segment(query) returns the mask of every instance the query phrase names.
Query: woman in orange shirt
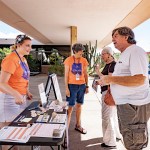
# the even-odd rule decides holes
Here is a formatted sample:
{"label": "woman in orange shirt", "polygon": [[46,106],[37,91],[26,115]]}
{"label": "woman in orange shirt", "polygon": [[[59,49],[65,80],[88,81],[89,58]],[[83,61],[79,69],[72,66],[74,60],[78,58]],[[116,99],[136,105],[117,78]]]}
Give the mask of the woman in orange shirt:
{"label": "woman in orange shirt", "polygon": [[88,132],[82,127],[81,126],[81,119],[82,105],[84,102],[84,94],[87,93],[88,93],[88,76],[87,69],[88,63],[86,59],[82,57],[84,49],[84,47],[82,44],[78,43],[75,43],[72,48],[74,55],[67,58],[64,63],[65,67],[65,79],[66,97],[66,101],[68,101],[68,106],[69,104],[68,111],[68,128],[70,123],[72,111],[73,111],[73,108],[76,104],[76,121],[75,130],[76,130],[83,134],[85,134]]}
{"label": "woman in orange shirt", "polygon": [[29,54],[31,50],[31,40],[28,36],[24,35],[18,35],[16,38],[15,43],[16,44],[11,47],[13,49],[12,53],[5,57],[2,62],[1,66],[0,83],[0,127],[7,125],[12,121],[13,121],[16,116],[20,114],[20,112],[24,110],[26,107],[26,98],[31,99],[32,99],[32,94],[30,93],[28,88],[29,84],[29,79],[30,73],[28,65],[24,55],[29,55]]}

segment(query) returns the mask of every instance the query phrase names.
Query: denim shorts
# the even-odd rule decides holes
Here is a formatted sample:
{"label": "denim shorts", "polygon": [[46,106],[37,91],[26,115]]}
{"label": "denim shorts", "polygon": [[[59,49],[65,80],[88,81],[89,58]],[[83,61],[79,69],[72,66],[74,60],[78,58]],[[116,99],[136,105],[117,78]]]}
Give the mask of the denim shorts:
{"label": "denim shorts", "polygon": [[76,102],[80,104],[83,104],[84,102],[84,96],[86,88],[85,84],[78,85],[76,84],[68,84],[68,86],[70,93],[70,97],[66,97],[66,101],[70,102],[69,103],[69,106],[74,106]]}

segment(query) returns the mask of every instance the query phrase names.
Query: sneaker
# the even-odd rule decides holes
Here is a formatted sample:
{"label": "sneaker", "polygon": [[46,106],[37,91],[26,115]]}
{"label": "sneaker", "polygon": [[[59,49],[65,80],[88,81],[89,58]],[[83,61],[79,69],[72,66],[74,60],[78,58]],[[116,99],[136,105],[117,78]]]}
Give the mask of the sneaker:
{"label": "sneaker", "polygon": [[109,146],[104,143],[103,144],[102,142],[101,147],[106,148],[112,149],[116,149],[116,146]]}

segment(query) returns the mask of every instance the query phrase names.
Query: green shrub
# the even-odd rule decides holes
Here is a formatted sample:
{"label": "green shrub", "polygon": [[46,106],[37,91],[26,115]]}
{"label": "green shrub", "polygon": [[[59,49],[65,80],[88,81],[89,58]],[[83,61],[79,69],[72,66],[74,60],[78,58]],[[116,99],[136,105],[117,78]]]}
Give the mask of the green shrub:
{"label": "green shrub", "polygon": [[63,76],[64,74],[64,65],[50,65],[49,69],[49,73],[54,73],[58,75],[59,76]]}
{"label": "green shrub", "polygon": [[40,61],[39,61],[35,59],[34,59],[32,55],[27,55],[29,56],[25,56],[27,60],[29,68],[30,68],[30,72],[40,72],[41,68],[41,66]]}
{"label": "green shrub", "polygon": [[7,55],[11,53],[11,50],[8,48],[2,48],[4,49],[0,49],[0,70],[1,68],[1,63],[2,61],[6,56]]}

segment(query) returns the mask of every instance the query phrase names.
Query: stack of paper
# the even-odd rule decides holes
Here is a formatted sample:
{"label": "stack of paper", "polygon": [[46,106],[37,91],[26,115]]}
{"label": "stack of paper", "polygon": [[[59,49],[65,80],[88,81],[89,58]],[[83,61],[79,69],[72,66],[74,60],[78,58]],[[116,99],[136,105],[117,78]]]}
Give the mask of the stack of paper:
{"label": "stack of paper", "polygon": [[57,114],[53,119],[52,116],[49,122],[54,123],[65,123],[67,115],[65,114]]}
{"label": "stack of paper", "polygon": [[[9,126],[3,127],[0,131],[0,141],[14,142],[25,143],[28,141],[31,136],[37,137],[41,137],[56,138],[60,138],[62,137],[66,127],[65,124],[46,124],[36,123],[32,125],[34,126],[28,127],[19,127]],[[57,131],[57,134],[54,134],[54,131]]]}
{"label": "stack of paper", "polygon": [[0,131],[0,141],[16,142],[25,143],[29,140],[30,137],[29,132],[30,134],[30,128],[24,127],[20,127],[6,126],[7,127],[3,127]]}
{"label": "stack of paper", "polygon": [[53,101],[52,102],[49,106],[49,109],[54,109],[55,112],[61,112],[64,110],[62,109],[67,109],[67,102],[60,102],[57,100]]}
{"label": "stack of paper", "polygon": [[[32,128],[31,134],[30,132],[30,136],[41,137],[47,137],[56,138],[60,138],[62,137],[65,130],[65,125],[63,124],[43,124],[38,123],[34,124],[31,128]],[[59,132],[60,132],[58,136],[53,136],[53,133],[55,129],[59,130]]]}

